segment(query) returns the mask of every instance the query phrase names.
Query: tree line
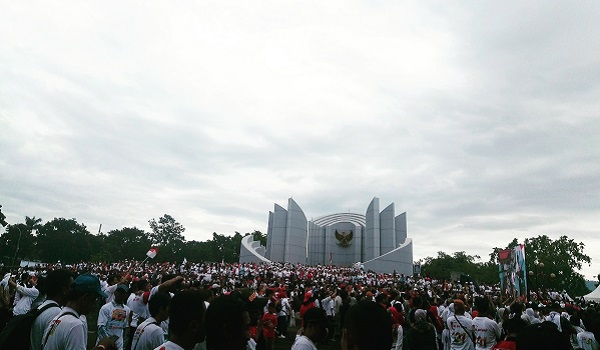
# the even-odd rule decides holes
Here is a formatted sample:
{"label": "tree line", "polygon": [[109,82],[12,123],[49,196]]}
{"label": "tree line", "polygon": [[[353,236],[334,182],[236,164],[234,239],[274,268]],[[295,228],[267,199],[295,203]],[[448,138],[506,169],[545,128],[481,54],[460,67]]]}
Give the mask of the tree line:
{"label": "tree line", "polygon": [[24,222],[6,226],[4,233],[0,237],[0,261],[6,266],[18,264],[21,259],[49,263],[61,262],[65,264],[72,264],[80,261],[111,262],[132,259],[143,260],[150,247],[158,247],[159,251],[156,261],[167,262],[181,261],[184,257],[190,261],[225,262],[238,262],[241,240],[244,236],[253,235],[255,240],[259,240],[266,246],[266,236],[259,231],[242,234],[236,231],[234,235],[212,234],[212,239],[205,241],[187,241],[183,235],[185,228],[170,215],[166,214],[159,218],[149,220],[149,231],[134,227],[130,227],[92,234],[85,225],[75,219],[55,218],[45,223],[39,218],[26,216]]}
{"label": "tree line", "polygon": [[[573,296],[580,296],[589,293],[584,276],[578,272],[584,264],[590,265],[592,259],[583,252],[585,247],[584,243],[578,242],[563,235],[554,241],[545,235],[525,239],[524,243],[527,271],[520,272],[527,275],[528,286],[530,290],[545,290],[550,289],[560,291],[564,290]],[[470,255],[463,251],[450,254],[440,251],[437,257],[428,257],[417,262],[421,265],[421,273],[425,276],[440,279],[450,279],[452,272],[465,273],[480,283],[491,285],[498,283],[499,277],[498,255],[501,250],[515,248],[520,242],[515,238],[504,247],[495,247],[490,254],[488,261],[481,261],[481,257],[477,255]]]}
{"label": "tree line", "polygon": [[[142,260],[150,247],[159,247],[159,253],[155,260],[162,262],[180,262],[184,257],[190,261],[199,262],[225,262],[230,263],[239,261],[239,254],[242,237],[250,235],[266,246],[266,235],[258,231],[242,234],[236,231],[234,235],[212,234],[212,239],[205,241],[186,240],[184,236],[185,228],[170,215],[166,214],[159,218],[149,220],[149,232],[133,226],[94,234],[90,233],[85,225],[78,222],[74,219],[56,218],[42,224],[42,219],[26,216],[24,222],[6,226],[4,233],[0,237],[0,261],[6,266],[17,264],[21,259],[51,263],[60,261],[66,264],[82,261],[109,262],[132,259]],[[583,253],[585,245],[565,236],[552,240],[548,236],[543,235],[524,240],[529,286],[535,289],[551,288],[557,290],[565,290],[573,295],[582,295],[587,293],[584,277],[578,272],[584,263],[589,265],[591,261],[590,257]],[[439,252],[437,257],[428,257],[417,262],[421,267],[422,276],[440,279],[450,279],[452,274],[457,272],[467,274],[480,283],[495,284],[499,282],[498,253],[504,249],[512,249],[520,242],[515,238],[504,247],[493,248],[488,261],[482,261],[479,255],[470,255],[463,251],[453,253]]]}

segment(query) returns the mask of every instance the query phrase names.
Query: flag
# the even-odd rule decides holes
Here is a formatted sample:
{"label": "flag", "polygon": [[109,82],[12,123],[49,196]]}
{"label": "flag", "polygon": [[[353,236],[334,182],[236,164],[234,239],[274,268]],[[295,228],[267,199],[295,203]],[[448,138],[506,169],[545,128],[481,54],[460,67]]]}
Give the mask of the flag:
{"label": "flag", "polygon": [[511,257],[511,250],[509,249],[505,249],[507,250],[502,250],[498,251],[499,258],[499,262],[502,263],[510,263]]}
{"label": "flag", "polygon": [[182,263],[182,265],[185,265],[187,262],[187,260],[184,256]]}
{"label": "flag", "polygon": [[146,253],[147,257],[152,259],[155,258],[158,252],[158,248],[152,248]]}
{"label": "flag", "polygon": [[331,265],[333,261],[333,256],[332,252],[330,252],[329,263]]}

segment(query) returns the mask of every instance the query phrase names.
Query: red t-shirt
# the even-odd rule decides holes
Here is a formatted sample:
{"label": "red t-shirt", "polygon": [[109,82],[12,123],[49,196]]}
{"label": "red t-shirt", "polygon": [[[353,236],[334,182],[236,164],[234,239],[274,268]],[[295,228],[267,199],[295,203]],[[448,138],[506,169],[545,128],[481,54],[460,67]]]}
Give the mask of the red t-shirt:
{"label": "red t-shirt", "polygon": [[512,340],[504,340],[506,341],[502,341],[496,344],[492,347],[492,350],[516,350],[516,341]]}
{"label": "red t-shirt", "polygon": [[263,327],[263,333],[265,338],[275,338],[275,329],[277,325],[277,316],[274,314],[269,313],[265,313],[262,318]]}

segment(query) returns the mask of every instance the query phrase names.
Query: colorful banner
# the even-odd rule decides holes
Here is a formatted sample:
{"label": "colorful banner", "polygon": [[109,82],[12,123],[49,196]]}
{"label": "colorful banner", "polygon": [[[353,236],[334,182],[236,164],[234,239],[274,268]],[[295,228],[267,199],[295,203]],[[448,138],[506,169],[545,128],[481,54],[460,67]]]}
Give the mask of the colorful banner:
{"label": "colorful banner", "polygon": [[525,301],[527,295],[527,284],[526,277],[527,275],[525,259],[525,246],[521,244],[511,249],[499,251],[499,275],[502,294],[515,297],[518,297]]}

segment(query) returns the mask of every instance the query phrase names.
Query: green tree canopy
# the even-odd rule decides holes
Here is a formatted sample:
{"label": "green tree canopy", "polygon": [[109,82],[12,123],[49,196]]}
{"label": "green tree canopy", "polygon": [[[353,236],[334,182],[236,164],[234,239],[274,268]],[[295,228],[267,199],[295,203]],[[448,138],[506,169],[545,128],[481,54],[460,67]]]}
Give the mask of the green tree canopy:
{"label": "green tree canopy", "polygon": [[151,246],[151,240],[147,232],[144,231],[135,227],[125,227],[125,228],[109,231],[107,235],[104,238],[104,248],[102,252],[100,252],[104,260],[113,261],[127,259],[144,259],[146,253]]}
{"label": "green tree canopy", "polygon": [[88,231],[85,225],[79,223],[74,219],[55,218],[48,222],[41,227],[37,236],[37,241],[41,260],[47,262],[54,262],[61,261],[67,263],[72,263],[84,260],[89,260],[97,248],[95,236],[91,235]]}
{"label": "green tree canopy", "polygon": [[164,247],[175,241],[185,241],[183,234],[185,228],[171,216],[169,214],[165,214],[159,218],[158,222],[154,219],[149,220],[149,224],[152,232],[149,235],[153,245],[160,246]]}
{"label": "green tree canopy", "polygon": [[149,237],[153,245],[160,247],[159,252],[161,261],[176,261],[182,259],[182,255],[185,247],[185,239],[183,235],[185,228],[171,216],[165,213],[163,216],[159,218],[158,222],[154,219],[149,220],[149,224],[152,231],[149,235]]}
{"label": "green tree canopy", "polygon": [[[559,290],[565,290],[572,295],[583,295],[588,293],[584,276],[577,272],[581,269],[584,263],[591,264],[591,258],[584,253],[585,244],[571,239],[566,236],[562,236],[555,240],[550,239],[546,234],[536,237],[525,240],[525,253],[527,266],[528,270],[534,272],[534,276],[541,273],[542,281],[538,280],[538,284],[545,282],[547,287]],[[539,268],[539,263],[543,263],[544,267],[541,272]]]}

